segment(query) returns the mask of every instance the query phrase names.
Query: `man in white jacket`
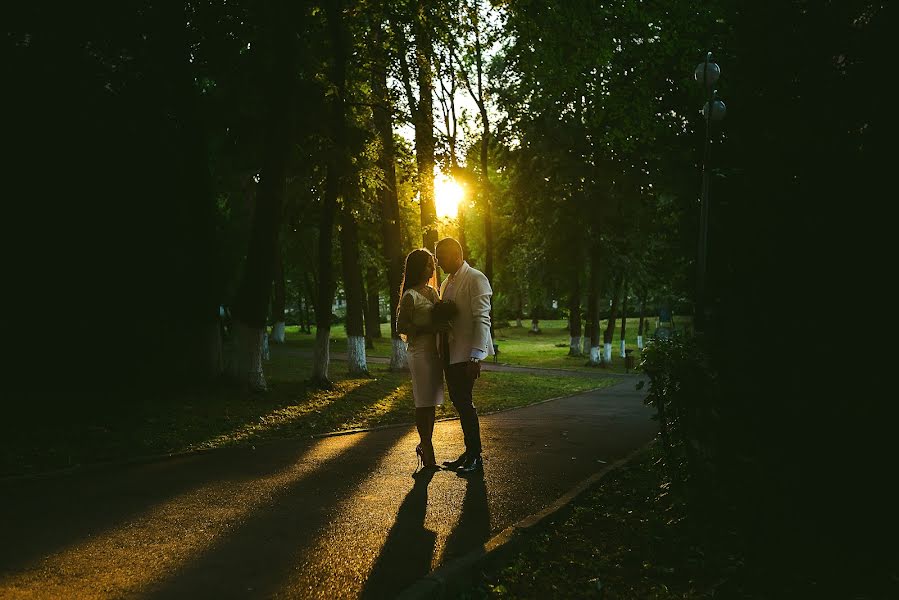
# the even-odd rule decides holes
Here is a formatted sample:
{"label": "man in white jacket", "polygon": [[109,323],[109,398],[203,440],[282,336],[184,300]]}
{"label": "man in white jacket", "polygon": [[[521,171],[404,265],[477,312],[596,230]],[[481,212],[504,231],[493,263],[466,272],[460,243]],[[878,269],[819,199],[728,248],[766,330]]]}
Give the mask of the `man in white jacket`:
{"label": "man in white jacket", "polygon": [[459,416],[465,442],[465,452],[457,460],[443,462],[446,467],[464,474],[478,471],[483,468],[479,420],[473,401],[473,384],[480,374],[481,361],[493,353],[490,314],[492,290],[487,277],[481,272],[473,268],[464,260],[461,245],[454,238],[445,238],[437,243],[436,254],[438,265],[448,276],[441,286],[441,299],[454,302],[459,310],[448,333],[440,333],[441,354],[444,364],[444,371],[450,398]]}

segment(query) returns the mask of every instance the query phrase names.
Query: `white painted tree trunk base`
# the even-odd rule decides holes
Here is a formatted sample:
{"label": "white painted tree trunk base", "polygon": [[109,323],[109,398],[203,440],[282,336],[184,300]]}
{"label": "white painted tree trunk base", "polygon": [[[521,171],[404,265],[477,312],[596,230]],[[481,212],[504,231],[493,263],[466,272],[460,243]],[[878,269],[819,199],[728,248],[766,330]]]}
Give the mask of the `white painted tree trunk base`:
{"label": "white painted tree trunk base", "polygon": [[581,356],[581,336],[570,337],[570,347],[569,356]]}
{"label": "white painted tree trunk base", "polygon": [[330,330],[323,328],[317,328],[316,334],[316,338],[313,351],[313,371],[312,376],[313,380],[321,382],[328,381],[329,359],[330,361],[329,352]]}
{"label": "white painted tree trunk base", "polygon": [[625,359],[626,355],[626,344],[624,340],[620,340],[620,357]]}
{"label": "white painted tree trunk base", "polygon": [[590,356],[591,343],[590,336],[585,336],[583,339],[582,356]]}
{"label": "white painted tree trunk base", "polygon": [[390,367],[390,371],[404,371],[408,370],[407,353],[406,343],[402,339],[396,338],[392,338],[392,347]]}
{"label": "white painted tree trunk base", "polygon": [[641,350],[642,350],[644,346],[643,337],[642,335],[638,335],[637,338],[637,348]]}
{"label": "white painted tree trunk base", "polygon": [[252,328],[240,322],[235,322],[235,337],[234,344],[231,349],[231,358],[228,364],[228,374],[238,383],[245,386],[254,391],[267,391],[267,386],[262,367],[263,353],[263,345],[265,336],[263,328]]}
{"label": "white painted tree trunk base", "polygon": [[285,342],[286,336],[286,325],[284,321],[279,321],[274,324],[272,328],[271,337],[271,341],[275,343],[281,344]]}
{"label": "white painted tree trunk base", "polygon": [[597,345],[589,348],[590,365],[601,365],[600,354],[600,349]]}
{"label": "white painted tree trunk base", "polygon": [[604,359],[606,363],[611,363],[612,359],[612,343],[604,343]]}
{"label": "white painted tree trunk base", "polygon": [[348,371],[350,375],[368,375],[365,344],[365,336],[348,336],[347,341],[348,367]]}

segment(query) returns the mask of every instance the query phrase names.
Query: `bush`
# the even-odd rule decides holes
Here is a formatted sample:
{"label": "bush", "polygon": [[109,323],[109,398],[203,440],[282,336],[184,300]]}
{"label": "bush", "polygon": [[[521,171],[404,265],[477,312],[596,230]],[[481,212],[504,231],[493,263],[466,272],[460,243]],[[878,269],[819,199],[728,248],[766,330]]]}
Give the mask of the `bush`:
{"label": "bush", "polygon": [[656,408],[656,418],[659,423],[659,435],[670,475],[680,481],[708,482],[715,477],[720,456],[717,432],[721,430],[719,416],[715,406],[715,376],[710,367],[708,358],[695,337],[674,336],[666,339],[649,339],[641,355],[641,367],[650,380],[650,389],[645,403]]}

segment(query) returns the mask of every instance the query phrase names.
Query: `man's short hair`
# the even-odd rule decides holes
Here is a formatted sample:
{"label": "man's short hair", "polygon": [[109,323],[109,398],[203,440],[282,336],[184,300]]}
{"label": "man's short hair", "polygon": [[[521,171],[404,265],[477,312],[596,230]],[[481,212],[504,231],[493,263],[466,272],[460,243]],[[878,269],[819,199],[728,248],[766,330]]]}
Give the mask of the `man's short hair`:
{"label": "man's short hair", "polygon": [[440,248],[446,246],[450,246],[458,252],[461,257],[463,252],[460,243],[455,239],[451,237],[447,237],[438,241],[435,247],[435,251]]}

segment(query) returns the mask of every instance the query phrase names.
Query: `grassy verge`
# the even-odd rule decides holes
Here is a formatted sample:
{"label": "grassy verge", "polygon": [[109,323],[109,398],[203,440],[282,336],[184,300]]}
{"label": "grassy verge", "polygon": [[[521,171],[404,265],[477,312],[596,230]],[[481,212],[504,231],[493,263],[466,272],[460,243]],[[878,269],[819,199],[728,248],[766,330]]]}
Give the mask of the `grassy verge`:
{"label": "grassy verge", "polygon": [[[328,391],[313,389],[305,382],[311,371],[311,360],[274,346],[271,360],[265,364],[271,392],[259,396],[227,388],[170,394],[149,394],[138,389],[124,398],[71,398],[71,402],[48,412],[37,405],[23,407],[14,418],[5,418],[0,428],[0,475],[32,472],[94,462],[241,444],[251,444],[261,440],[299,436],[363,427],[412,422],[414,413],[409,374],[388,372],[386,366],[372,365],[372,378],[349,378],[344,361],[332,361],[331,374],[336,386]],[[613,380],[600,380],[583,377],[542,377],[528,374],[491,372],[485,373],[476,385],[477,404],[482,413],[529,404],[540,400],[612,384]],[[438,417],[455,416],[449,401],[438,412]]]}
{"label": "grassy verge", "polygon": [[817,540],[810,538],[784,552],[771,539],[760,539],[761,548],[750,549],[746,538],[737,534],[726,509],[713,519],[705,510],[692,512],[661,474],[656,448],[652,448],[614,472],[562,510],[552,522],[541,525],[503,562],[488,564],[477,585],[461,594],[460,598],[601,598],[605,600],[705,600],[714,598],[745,599],[850,598],[864,600],[899,598],[899,564],[873,567],[867,559],[845,560],[854,551],[843,549],[841,554],[817,547]]}
{"label": "grassy verge", "polygon": [[485,573],[479,586],[464,596],[471,598],[537,598],[548,597],[624,599],[694,599],[710,597],[727,563],[717,564],[715,554],[708,556],[687,533],[682,508],[668,496],[661,479],[653,468],[651,452],[646,452],[631,463],[606,477],[597,487],[578,498],[565,512],[560,521],[550,524],[535,534],[503,564],[494,565]]}

